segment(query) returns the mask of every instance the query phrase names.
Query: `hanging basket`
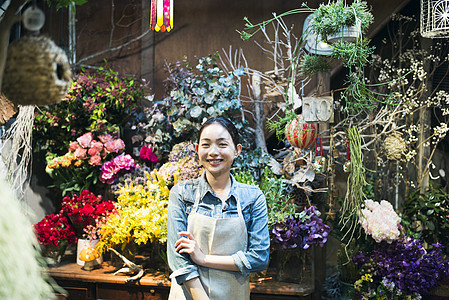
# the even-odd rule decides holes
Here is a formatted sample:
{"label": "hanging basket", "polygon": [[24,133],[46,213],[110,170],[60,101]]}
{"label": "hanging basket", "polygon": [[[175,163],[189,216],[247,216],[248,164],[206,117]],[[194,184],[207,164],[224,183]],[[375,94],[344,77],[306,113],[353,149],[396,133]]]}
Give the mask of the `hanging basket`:
{"label": "hanging basket", "polygon": [[286,127],[285,134],[287,140],[292,146],[303,149],[309,147],[314,141],[317,134],[316,125],[312,124],[306,123],[300,114],[298,117],[289,122]]}
{"label": "hanging basket", "polygon": [[448,16],[449,12],[449,0],[421,0],[420,32],[423,37],[430,38],[442,38],[449,37],[449,20]]}
{"label": "hanging basket", "polygon": [[2,89],[3,93],[13,102],[18,105],[49,105],[57,103],[61,101],[71,85],[72,75],[69,63],[65,52],[47,37],[36,37],[28,36],[14,42],[9,46],[4,75]]}
{"label": "hanging basket", "polygon": [[355,42],[361,35],[361,33],[360,26],[353,25],[355,26],[345,26],[340,29],[342,30],[335,34],[327,36],[327,42],[330,44],[336,43],[341,41],[342,42]]}

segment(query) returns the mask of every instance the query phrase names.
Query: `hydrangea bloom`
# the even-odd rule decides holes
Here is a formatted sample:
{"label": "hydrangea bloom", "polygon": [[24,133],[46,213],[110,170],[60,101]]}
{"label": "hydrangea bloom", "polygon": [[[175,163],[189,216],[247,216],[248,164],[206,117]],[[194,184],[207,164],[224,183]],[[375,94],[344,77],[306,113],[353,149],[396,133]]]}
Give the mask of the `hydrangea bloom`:
{"label": "hydrangea bloom", "polygon": [[383,241],[390,243],[399,238],[400,234],[399,228],[401,219],[394,210],[392,205],[387,201],[383,200],[379,203],[372,200],[365,200],[365,208],[361,210],[362,216],[360,220],[362,226],[367,234],[371,235],[376,242],[379,243]]}

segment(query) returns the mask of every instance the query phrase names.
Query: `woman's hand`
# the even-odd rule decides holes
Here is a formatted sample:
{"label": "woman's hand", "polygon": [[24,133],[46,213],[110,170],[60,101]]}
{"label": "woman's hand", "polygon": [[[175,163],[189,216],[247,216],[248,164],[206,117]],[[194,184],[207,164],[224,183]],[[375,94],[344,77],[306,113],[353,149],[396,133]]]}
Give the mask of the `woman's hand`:
{"label": "woman's hand", "polygon": [[187,253],[191,256],[190,257],[197,265],[204,266],[205,259],[205,255],[201,250],[198,244],[191,233],[187,231],[182,231],[177,234],[181,236],[183,236],[177,240],[174,246],[176,247],[176,251],[179,253]]}

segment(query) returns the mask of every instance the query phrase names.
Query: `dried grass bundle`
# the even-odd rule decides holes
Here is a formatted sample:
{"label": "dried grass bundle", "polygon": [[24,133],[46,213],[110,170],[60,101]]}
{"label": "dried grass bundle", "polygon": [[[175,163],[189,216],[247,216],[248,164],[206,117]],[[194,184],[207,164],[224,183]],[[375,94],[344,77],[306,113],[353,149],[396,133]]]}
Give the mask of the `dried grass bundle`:
{"label": "dried grass bundle", "polygon": [[39,37],[28,36],[16,41],[9,46],[3,80],[2,91],[10,100],[19,105],[48,105],[60,102],[70,87],[72,79],[72,74],[67,56],[63,50],[57,46],[53,41],[46,37],[41,36]]}

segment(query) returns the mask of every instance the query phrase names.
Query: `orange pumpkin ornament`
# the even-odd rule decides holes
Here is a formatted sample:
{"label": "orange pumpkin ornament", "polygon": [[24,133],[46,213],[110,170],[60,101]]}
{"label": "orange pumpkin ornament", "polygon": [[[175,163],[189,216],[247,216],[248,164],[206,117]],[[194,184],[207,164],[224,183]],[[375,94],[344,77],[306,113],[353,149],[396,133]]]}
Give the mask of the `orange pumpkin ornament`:
{"label": "orange pumpkin ornament", "polygon": [[286,127],[285,134],[287,140],[292,146],[303,149],[309,147],[314,141],[317,135],[317,129],[315,124],[307,123],[303,119],[302,115],[298,115],[297,117],[289,122]]}

